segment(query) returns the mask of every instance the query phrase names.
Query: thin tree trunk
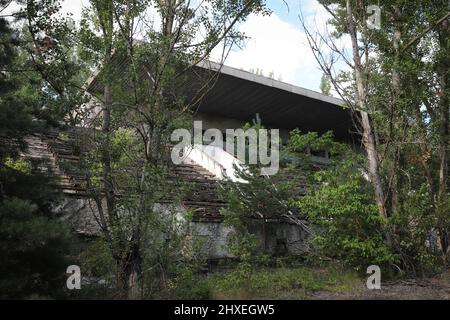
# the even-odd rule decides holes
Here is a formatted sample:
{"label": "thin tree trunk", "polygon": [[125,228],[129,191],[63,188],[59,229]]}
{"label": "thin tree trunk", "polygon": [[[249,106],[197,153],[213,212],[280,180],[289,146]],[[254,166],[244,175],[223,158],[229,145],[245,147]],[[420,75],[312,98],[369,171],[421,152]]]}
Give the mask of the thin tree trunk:
{"label": "thin tree trunk", "polygon": [[264,253],[268,253],[267,237],[266,220],[264,217],[262,220],[262,227],[263,245],[263,249]]}
{"label": "thin tree trunk", "polygon": [[[437,196],[438,204],[441,204],[444,199],[447,195],[447,189],[449,165],[448,155],[450,142],[449,123],[450,119],[450,76],[449,72],[450,68],[450,58],[448,54],[450,46],[450,19],[446,19],[442,24],[439,34],[439,42],[441,51],[440,56],[440,60],[438,64],[438,75],[440,79],[440,86],[441,90],[438,115],[439,119],[439,173],[438,194]],[[441,246],[444,255],[447,255],[449,248],[449,234],[448,226],[442,226],[440,233]],[[450,12],[450,0],[447,7]]]}
{"label": "thin tree trunk", "polygon": [[[105,103],[102,110],[102,131],[103,135],[102,148],[102,169],[103,187],[105,195],[108,214],[109,218],[115,217],[115,203],[114,194],[113,183],[111,175],[111,158],[110,151],[111,129],[111,109],[112,103],[111,90],[109,81],[106,81],[104,88],[104,97]],[[106,64],[110,64],[111,52],[109,51],[105,60]]]}
{"label": "thin tree trunk", "polygon": [[[449,55],[450,41],[450,19],[443,22],[439,37],[440,47],[442,51],[446,52],[446,54],[442,53],[438,68],[438,70],[440,81],[441,92],[439,106],[439,122],[440,126],[439,133],[440,140],[439,153],[440,162],[439,173],[439,196],[443,195],[446,191],[447,187],[448,171],[448,149],[450,141],[449,127],[450,109],[450,59]],[[449,12],[450,10],[450,0],[449,2]]]}
{"label": "thin tree trunk", "polygon": [[[396,24],[393,37],[394,63],[392,73],[392,88],[391,111],[395,118],[396,109],[399,107],[398,105],[401,92],[401,82],[399,69],[400,57],[400,42],[402,34],[400,27],[400,19],[401,15],[400,8],[395,5],[394,12],[394,23]],[[392,169],[391,202],[391,213],[398,213],[399,209],[399,182],[398,169],[401,155],[399,150],[399,146],[395,142],[394,149],[394,161]],[[394,132],[390,131],[391,137],[402,130],[402,128],[394,128]],[[402,118],[401,125],[403,122],[403,115],[401,115],[401,120]]]}
{"label": "thin tree trunk", "polygon": [[116,277],[117,287],[119,291],[119,298],[123,299],[134,298],[139,297],[139,292],[138,283],[141,272],[141,257],[139,253],[139,246],[135,244],[125,256],[119,257],[116,261]]}
{"label": "thin tree trunk", "polygon": [[112,231],[118,227],[114,187],[113,186],[111,160],[111,114],[113,101],[112,94],[112,85],[113,81],[112,66],[113,40],[114,23],[113,18],[114,14],[114,10],[112,2],[105,0],[99,0],[94,2],[97,14],[102,31],[103,39],[105,46],[103,66],[104,70],[104,90],[103,88],[104,104],[102,110],[102,124],[101,129],[102,133],[101,150],[102,177],[103,181],[102,188],[106,203],[106,216],[108,217],[107,224],[104,229],[108,237],[114,243],[109,243],[112,255],[117,263],[116,276],[116,284],[119,290],[121,298],[125,298],[127,294],[127,288],[126,280],[124,279],[121,250],[117,248],[116,242],[123,243],[120,235]]}
{"label": "thin tree trunk", "polygon": [[379,213],[382,217],[387,218],[387,212],[385,204],[385,199],[381,177],[379,173],[378,151],[377,153],[374,134],[369,115],[366,110],[366,90],[362,74],[362,66],[359,51],[356,24],[353,18],[352,9],[350,0],[346,0],[347,22],[352,44],[354,65],[355,78],[357,89],[357,103],[361,117],[361,123],[363,131],[363,141],[367,155],[369,167],[369,175],[374,189],[375,199],[378,207]]}
{"label": "thin tree trunk", "polygon": [[127,268],[128,261],[124,260],[117,260],[116,263],[116,286],[118,290],[118,298],[121,299],[127,299],[128,297],[128,279],[126,270]]}

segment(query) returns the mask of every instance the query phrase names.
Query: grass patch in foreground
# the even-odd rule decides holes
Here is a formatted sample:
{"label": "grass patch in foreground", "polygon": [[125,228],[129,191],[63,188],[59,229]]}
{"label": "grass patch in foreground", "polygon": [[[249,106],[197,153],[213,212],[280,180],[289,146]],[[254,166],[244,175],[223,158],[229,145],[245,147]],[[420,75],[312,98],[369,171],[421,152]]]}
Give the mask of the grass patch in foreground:
{"label": "grass patch in foreground", "polygon": [[247,279],[240,279],[235,270],[213,274],[208,280],[210,289],[210,294],[212,299],[308,299],[312,293],[319,291],[340,292],[350,292],[357,293],[363,291],[363,280],[354,272],[345,270],[339,267],[332,266],[320,268],[316,267],[274,268],[263,268],[254,270]]}

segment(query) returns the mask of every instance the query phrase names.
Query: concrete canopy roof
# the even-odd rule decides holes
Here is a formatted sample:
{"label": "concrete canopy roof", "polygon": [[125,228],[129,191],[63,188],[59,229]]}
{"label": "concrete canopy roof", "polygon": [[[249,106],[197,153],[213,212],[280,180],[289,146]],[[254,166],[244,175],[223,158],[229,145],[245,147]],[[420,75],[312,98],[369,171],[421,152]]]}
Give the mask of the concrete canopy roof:
{"label": "concrete canopy roof", "polygon": [[[343,108],[343,101],[317,92],[227,66],[210,61],[204,61],[196,66],[192,73],[192,81],[189,85],[196,87],[195,82],[201,81],[203,74],[219,73],[213,86],[202,99],[197,108],[197,112],[209,114],[251,122],[258,114],[264,126],[271,128],[276,128],[290,130],[298,128],[303,132],[316,132],[323,133],[332,129],[337,140],[350,142],[358,139],[354,133],[355,131],[350,111]],[[101,80],[95,74],[88,85],[88,91],[97,94],[102,92]],[[116,59],[116,63],[121,70],[127,63],[126,59]]]}
{"label": "concrete canopy roof", "polygon": [[321,94],[317,92],[227,66],[208,61],[198,65],[199,67],[220,72],[216,83],[201,102],[198,111],[247,121],[251,121],[258,113],[263,125],[268,127],[291,130],[297,127],[303,132],[316,131],[320,133],[332,130],[338,140],[350,141],[354,130],[350,111],[343,108],[343,100]]}

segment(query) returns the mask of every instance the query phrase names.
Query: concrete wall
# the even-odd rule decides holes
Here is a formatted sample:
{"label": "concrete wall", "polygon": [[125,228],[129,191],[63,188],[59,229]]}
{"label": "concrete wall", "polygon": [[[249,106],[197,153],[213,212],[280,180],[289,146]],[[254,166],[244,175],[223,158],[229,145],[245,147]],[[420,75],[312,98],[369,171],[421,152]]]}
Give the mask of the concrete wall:
{"label": "concrete wall", "polygon": [[[94,201],[83,198],[67,197],[54,207],[54,212],[62,219],[77,233],[81,235],[92,236],[100,235],[100,229],[94,215],[98,215]],[[309,247],[309,243],[308,234],[296,225],[286,223],[274,222],[266,223],[267,244],[266,244],[269,252],[276,255],[301,255],[308,251]],[[190,222],[190,228],[192,236],[200,241],[204,250],[204,254],[207,258],[212,259],[233,258],[227,249],[227,238],[230,233],[233,232],[233,228],[225,226],[223,223],[215,222]],[[263,249],[263,234],[260,221],[256,219],[251,228],[251,232],[257,235],[259,248]],[[181,224],[187,212],[181,207],[177,207],[177,216]],[[156,205],[155,210],[159,211],[165,215],[169,215],[169,208],[165,208],[166,205]]]}
{"label": "concrete wall", "polygon": [[[286,223],[274,222],[266,223],[266,228],[267,240],[266,244],[268,252],[274,255],[304,255],[309,249],[309,239],[308,234],[296,225]],[[233,232],[233,228],[225,226],[223,223],[201,222],[193,222],[192,227],[193,232],[199,239],[203,239],[205,254],[209,259],[233,258],[227,249],[227,236]],[[263,234],[260,221],[255,220],[255,224],[250,228],[251,232],[257,236],[258,246],[262,251],[264,247]]]}
{"label": "concrete wall", "polygon": [[100,227],[96,220],[96,215],[98,219],[98,213],[96,205],[93,200],[89,200],[88,198],[82,198],[67,196],[56,204],[54,206],[52,210],[55,214],[68,224],[71,229],[79,235],[94,236],[100,234]]}
{"label": "concrete wall", "polygon": [[[204,131],[211,128],[215,128],[221,130],[225,134],[226,129],[236,129],[241,128],[245,125],[245,121],[235,119],[221,116],[212,114],[202,113],[198,113],[194,115],[194,120],[202,121],[202,127]],[[280,133],[280,137],[285,141],[289,136],[289,130],[284,129],[279,127]],[[225,135],[224,137],[225,140]]]}

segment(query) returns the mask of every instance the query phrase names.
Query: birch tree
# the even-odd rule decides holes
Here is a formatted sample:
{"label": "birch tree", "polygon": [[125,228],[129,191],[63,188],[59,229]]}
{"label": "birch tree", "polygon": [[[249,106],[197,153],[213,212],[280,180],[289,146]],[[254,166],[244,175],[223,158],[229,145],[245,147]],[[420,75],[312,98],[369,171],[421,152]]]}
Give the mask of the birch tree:
{"label": "birch tree", "polygon": [[[100,59],[98,79],[102,92],[94,97],[95,104],[101,108],[98,120],[91,123],[101,128],[100,148],[102,156],[91,162],[100,164],[100,174],[89,171],[87,182],[92,195],[95,200],[97,220],[106,240],[110,245],[112,255],[117,263],[117,283],[126,297],[130,288],[135,288],[142,275],[143,250],[154,246],[157,252],[152,270],[160,270],[162,286],[167,288],[169,242],[159,242],[162,238],[173,239],[174,217],[169,222],[154,209],[156,203],[167,201],[167,195],[181,197],[181,192],[166,178],[170,173],[170,135],[174,128],[190,127],[193,113],[200,100],[211,86],[217,73],[197,74],[194,68],[197,64],[208,59],[214,49],[220,48],[222,62],[231,46],[243,38],[234,28],[252,12],[267,13],[262,2],[253,0],[239,1],[145,1],[113,1],[93,0],[82,23],[81,37],[86,57]],[[119,147],[120,153],[112,152]],[[103,182],[95,184],[98,178]]]}
{"label": "birch tree", "polygon": [[[447,126],[448,120],[448,94],[445,89],[447,72],[443,72],[448,57],[446,32],[441,31],[447,27],[449,15],[447,2],[400,1],[378,2],[381,10],[381,25],[379,29],[368,28],[367,20],[371,12],[367,10],[371,1],[320,1],[324,8],[332,16],[331,25],[334,31],[320,34],[308,27],[305,18],[301,17],[308,41],[321,68],[330,78],[336,91],[351,110],[360,133],[367,158],[367,170],[374,192],[374,200],[378,207],[380,216],[388,220],[391,227],[387,239],[394,251],[401,255],[404,269],[413,272],[421,263],[418,252],[431,259],[434,249],[426,249],[424,243],[431,243],[432,248],[438,245],[444,257],[448,251],[448,193],[441,191],[448,188],[448,166],[443,164],[447,162],[448,144]],[[440,239],[439,244],[430,238],[437,232]],[[342,39],[348,40],[350,47],[344,45]],[[347,69],[340,73],[343,64]]]}

